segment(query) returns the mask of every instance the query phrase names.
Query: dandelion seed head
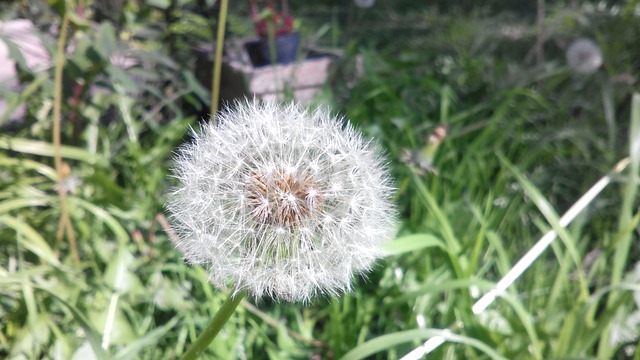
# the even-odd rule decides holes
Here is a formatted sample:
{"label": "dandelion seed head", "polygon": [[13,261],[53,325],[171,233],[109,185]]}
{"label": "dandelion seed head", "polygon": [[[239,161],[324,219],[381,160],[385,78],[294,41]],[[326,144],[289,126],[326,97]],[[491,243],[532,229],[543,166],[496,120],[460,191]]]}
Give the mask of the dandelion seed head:
{"label": "dandelion seed head", "polygon": [[577,73],[582,74],[590,74],[596,71],[603,64],[603,56],[600,48],[594,41],[584,38],[576,40],[569,45],[566,52],[566,57],[568,65]]}
{"label": "dandelion seed head", "polygon": [[367,272],[382,253],[380,245],[393,235],[395,212],[391,199],[394,190],[385,163],[378,150],[350,125],[333,116],[325,109],[308,111],[296,104],[247,101],[239,103],[219,116],[220,125],[207,124],[198,132],[194,132],[194,142],[181,148],[176,157],[173,172],[179,183],[171,192],[167,207],[171,215],[172,228],[176,234],[175,244],[188,262],[208,268],[212,280],[217,283],[232,284],[236,291],[247,290],[256,297],[266,296],[293,301],[306,301],[319,294],[336,295],[350,289],[353,277]]}

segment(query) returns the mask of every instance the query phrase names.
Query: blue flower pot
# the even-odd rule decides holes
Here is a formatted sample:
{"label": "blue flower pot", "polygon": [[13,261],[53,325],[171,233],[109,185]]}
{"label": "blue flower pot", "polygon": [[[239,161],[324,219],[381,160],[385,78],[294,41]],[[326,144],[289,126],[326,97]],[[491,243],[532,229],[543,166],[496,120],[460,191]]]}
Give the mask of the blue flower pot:
{"label": "blue flower pot", "polygon": [[[292,33],[276,36],[275,40],[276,48],[276,60],[277,64],[287,64],[292,63],[296,60],[300,39],[300,35],[297,31]],[[245,46],[254,67],[259,67],[269,65],[271,64],[271,56],[268,39],[258,39],[247,42]]]}

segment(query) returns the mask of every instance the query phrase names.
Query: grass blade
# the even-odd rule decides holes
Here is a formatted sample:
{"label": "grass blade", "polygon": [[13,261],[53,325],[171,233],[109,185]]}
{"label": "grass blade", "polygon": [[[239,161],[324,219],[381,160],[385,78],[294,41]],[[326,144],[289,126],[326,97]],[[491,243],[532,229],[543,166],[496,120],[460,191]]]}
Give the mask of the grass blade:
{"label": "grass blade", "polygon": [[[54,146],[51,144],[46,142],[28,139],[14,138],[3,136],[0,139],[0,149],[14,151],[27,154],[45,156],[50,157],[54,157]],[[98,156],[79,148],[68,146],[60,146],[61,155],[63,158],[85,162],[91,164],[97,164],[103,166],[107,164],[104,158]]]}
{"label": "grass blade", "polygon": [[366,342],[350,351],[341,358],[343,360],[359,360],[404,343],[427,338],[441,337],[446,341],[463,344],[474,347],[481,351],[492,359],[507,360],[493,350],[490,346],[478,340],[463,336],[453,334],[449,331],[445,330],[431,329],[417,329],[415,330],[409,330],[381,336]]}
{"label": "grass blade", "polygon": [[434,236],[429,234],[412,234],[397,238],[384,244],[384,249],[387,256],[397,255],[432,247],[436,247],[442,249],[446,249],[444,244],[441,240]]}
{"label": "grass blade", "polygon": [[21,245],[30,251],[39,256],[41,260],[50,264],[59,269],[61,265],[56,255],[41,235],[33,229],[30,225],[11,216],[4,215],[0,217],[0,224],[7,226],[22,234],[20,237]]}
{"label": "grass blade", "polygon": [[175,317],[162,326],[157,328],[123,348],[115,355],[114,360],[123,360],[137,358],[140,352],[146,348],[152,347],[160,341],[165,334],[175,326],[178,321],[178,317]]}

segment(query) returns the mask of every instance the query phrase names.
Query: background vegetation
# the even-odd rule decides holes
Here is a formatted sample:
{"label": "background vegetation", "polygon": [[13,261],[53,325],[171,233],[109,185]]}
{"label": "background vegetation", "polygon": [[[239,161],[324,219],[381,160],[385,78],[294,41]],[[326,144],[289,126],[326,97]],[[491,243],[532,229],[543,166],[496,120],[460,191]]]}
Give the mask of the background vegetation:
{"label": "background vegetation", "polygon": [[[518,4],[508,1],[379,1],[364,10],[345,0],[289,3],[306,44],[341,50],[343,54],[317,103],[329,104],[386,147],[399,189],[397,199],[402,215],[398,240],[389,246],[390,254],[367,279],[359,281],[354,292],[337,299],[318,299],[311,304],[244,302],[209,349],[206,357],[223,359],[400,358],[436,333],[428,329],[450,329],[458,335],[434,351],[433,359],[535,359],[640,358],[640,257],[638,196],[640,152],[640,95],[634,93],[640,73],[640,4],[636,1],[561,1]],[[206,116],[211,94],[204,73],[209,71],[218,8],[212,0],[67,1],[17,0],[0,3],[0,19],[32,19],[53,61],[64,13],[69,14],[69,31],[64,43],[63,91],[55,91],[55,65],[43,72],[32,71],[13,50],[23,90],[0,92],[11,108],[26,105],[24,120],[10,121],[8,111],[0,117],[0,357],[15,359],[172,359],[182,354],[226,298],[208,282],[205,270],[187,267],[173,248],[163,208],[163,195],[173,181],[167,177],[173,149],[188,139],[188,129]],[[561,235],[531,268],[484,312],[476,316],[470,309],[477,298],[490,289],[545,232],[552,228]],[[578,75],[565,65],[564,50],[578,37],[592,38],[602,49],[605,65],[592,75]],[[557,222],[560,215],[620,160],[631,155],[631,165],[564,230]],[[448,132],[433,162],[439,173],[421,175],[400,160],[405,149],[421,149],[437,125],[448,124]],[[229,41],[253,35],[247,2],[232,2],[226,36]],[[55,95],[61,96],[61,171],[56,171],[54,138]],[[62,181],[67,207],[62,207],[57,184]],[[540,5],[544,5],[544,17],[535,17]],[[71,228],[61,233],[67,215]]]}

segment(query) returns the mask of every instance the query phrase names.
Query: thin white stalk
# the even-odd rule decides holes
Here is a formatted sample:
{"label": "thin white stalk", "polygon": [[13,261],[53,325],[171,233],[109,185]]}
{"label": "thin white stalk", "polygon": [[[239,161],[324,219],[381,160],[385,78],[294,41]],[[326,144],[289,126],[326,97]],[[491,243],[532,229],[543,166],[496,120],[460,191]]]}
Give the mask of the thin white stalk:
{"label": "thin white stalk", "polygon": [[119,293],[115,292],[111,297],[104,329],[103,338],[101,344],[102,348],[106,350],[109,346],[111,334],[116,313],[117,305],[119,297]]}

